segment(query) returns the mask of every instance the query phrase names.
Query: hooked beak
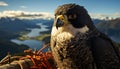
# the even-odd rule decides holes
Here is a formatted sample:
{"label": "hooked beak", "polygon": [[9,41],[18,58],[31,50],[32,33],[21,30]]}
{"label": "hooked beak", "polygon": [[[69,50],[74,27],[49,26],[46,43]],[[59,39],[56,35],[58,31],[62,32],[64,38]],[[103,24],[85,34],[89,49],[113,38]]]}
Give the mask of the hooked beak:
{"label": "hooked beak", "polygon": [[56,27],[57,29],[62,26],[64,25],[63,18],[62,14],[61,16],[60,14],[57,18],[56,23]]}
{"label": "hooked beak", "polygon": [[62,21],[58,18],[56,23],[56,27],[57,29],[62,26],[64,25],[63,21]]}

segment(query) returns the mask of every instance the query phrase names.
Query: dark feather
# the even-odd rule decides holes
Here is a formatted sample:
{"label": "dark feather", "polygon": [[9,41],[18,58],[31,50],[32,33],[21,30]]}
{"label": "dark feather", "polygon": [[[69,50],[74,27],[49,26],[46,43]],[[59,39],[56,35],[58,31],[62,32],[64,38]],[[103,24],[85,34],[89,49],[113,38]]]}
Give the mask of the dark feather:
{"label": "dark feather", "polygon": [[[72,19],[73,18],[68,19],[68,20],[74,28],[79,29],[86,25],[89,29],[89,31],[83,34],[76,32],[78,33],[74,38],[70,38],[69,40],[60,41],[60,40],[64,35],[58,38],[59,33],[58,32],[55,36],[51,35],[51,46],[52,52],[58,67],[61,69],[96,69],[94,68],[101,69],[120,69],[119,55],[117,55],[117,53],[114,48],[113,44],[112,44],[110,39],[104,34],[103,34],[97,30],[92,21],[85,8],[82,6],[74,4],[66,4],[61,6],[60,6],[56,9],[55,13],[55,17],[59,15],[67,15],[67,17],[68,17],[75,14],[76,16],[76,17]],[[55,25],[56,24],[52,25],[55,26]]]}
{"label": "dark feather", "polygon": [[93,56],[98,69],[120,69],[120,57],[118,53],[119,53],[118,50],[119,49],[116,49],[112,42],[112,41],[109,37],[102,33],[100,33],[100,35],[96,37],[91,38],[91,49],[93,52]]}

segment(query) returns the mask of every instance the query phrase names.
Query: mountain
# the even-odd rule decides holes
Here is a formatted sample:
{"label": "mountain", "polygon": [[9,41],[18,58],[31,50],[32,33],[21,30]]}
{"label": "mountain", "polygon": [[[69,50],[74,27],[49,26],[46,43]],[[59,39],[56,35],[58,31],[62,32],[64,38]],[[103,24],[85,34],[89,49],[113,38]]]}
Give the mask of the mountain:
{"label": "mountain", "polygon": [[41,28],[37,25],[35,24],[39,23],[44,23],[46,25],[52,26],[53,20],[54,19],[49,20],[43,19],[31,19],[33,20],[27,19],[26,19],[12,18],[14,17],[10,18],[12,17],[3,17],[1,18],[0,19],[0,31],[4,31],[10,34],[12,33],[17,34],[18,34],[23,31],[28,31],[28,28]]}
{"label": "mountain", "polygon": [[1,17],[0,20],[0,35],[1,33],[0,38],[0,59],[4,57],[7,53],[8,52],[12,53],[10,54],[20,53],[18,52],[23,52],[23,50],[27,49],[30,47],[23,45],[19,45],[14,43],[9,40],[14,39],[15,39],[19,37],[20,35],[21,37],[21,33],[25,33],[24,34],[28,32],[29,32],[31,31],[27,28],[33,29],[31,28],[39,28],[41,27],[36,24],[39,23],[44,23],[44,25],[48,25],[51,27],[47,27],[50,29],[52,27],[53,19],[21,19],[14,17]]}
{"label": "mountain", "polygon": [[37,25],[33,23],[29,23],[29,21],[19,20],[21,19],[16,18],[15,17],[13,21],[13,18],[8,18],[10,17],[4,18],[4,17],[0,19],[0,30],[6,31],[9,32],[16,33],[20,32],[24,30],[26,30],[26,28],[32,28],[37,27]]}
{"label": "mountain", "polygon": [[0,60],[7,55],[8,52],[10,52],[10,54],[20,53],[21,52],[25,52],[23,51],[29,48],[29,47],[25,45],[18,45],[7,40],[1,39],[0,40]]}
{"label": "mountain", "polygon": [[116,19],[104,21],[98,22],[100,23],[95,24],[98,29],[102,32],[106,34],[111,37],[114,41],[116,41],[120,43],[120,18],[116,18]]}
{"label": "mountain", "polygon": [[29,31],[26,29],[28,28],[32,28],[37,27],[37,25],[28,23],[27,21],[24,21],[17,18],[2,17],[1,19],[0,17],[0,59],[4,57],[6,57],[4,56],[8,53],[6,52],[10,52],[12,54],[23,52],[24,50],[30,48],[28,46],[22,45],[18,45],[10,41],[12,39],[19,37],[21,32]]}
{"label": "mountain", "polygon": [[[12,39],[14,39],[20,36],[22,31],[23,34],[23,32],[26,33],[31,31],[27,29],[30,28],[40,28],[37,24],[37,23],[41,23],[48,26],[48,29],[50,29],[49,31],[41,32],[41,34],[50,34],[54,19],[53,21],[53,18],[48,19],[48,18],[30,19],[24,19],[13,17],[1,17],[0,20],[0,35],[1,33],[0,38],[0,58],[6,55],[7,52],[11,52],[12,54],[16,53],[21,52],[25,49],[29,48],[28,47],[24,45],[18,45],[9,41]],[[93,19],[93,21],[96,27],[102,32],[106,34],[111,37],[114,41],[119,42],[120,42],[120,18],[116,18],[118,19],[108,20],[103,20],[97,19]],[[48,39],[50,39],[48,36],[45,40],[44,38],[44,41],[48,41]]]}
{"label": "mountain", "polygon": [[92,19],[93,22],[96,26],[96,24],[101,22],[105,22],[107,20],[96,19]]}

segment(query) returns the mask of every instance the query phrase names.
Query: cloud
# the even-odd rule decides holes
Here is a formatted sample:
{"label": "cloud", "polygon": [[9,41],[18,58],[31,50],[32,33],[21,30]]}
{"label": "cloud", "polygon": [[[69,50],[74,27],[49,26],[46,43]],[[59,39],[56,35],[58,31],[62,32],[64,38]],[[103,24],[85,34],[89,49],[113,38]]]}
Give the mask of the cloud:
{"label": "cloud", "polygon": [[117,12],[113,15],[116,16],[120,17],[120,13],[118,12]]}
{"label": "cloud", "polygon": [[20,8],[23,8],[24,9],[28,7],[24,6],[20,6]]}
{"label": "cloud", "polygon": [[[22,19],[50,19],[54,17],[52,14],[45,12],[34,12],[20,11],[13,11],[9,10],[11,11],[6,11],[0,12],[0,18],[3,17],[12,17]],[[119,12],[115,12],[117,13],[109,14],[95,13],[90,13],[90,16],[93,18],[101,19],[110,18],[108,19],[120,18],[120,13]]]}
{"label": "cloud", "polygon": [[13,17],[21,19],[41,19],[39,18],[45,19],[49,19],[54,17],[49,13],[45,12],[33,12],[19,11],[2,11],[4,12],[0,12],[0,17]]}
{"label": "cloud", "polygon": [[0,6],[8,6],[8,4],[2,1],[0,1]]}
{"label": "cloud", "polygon": [[120,13],[116,12],[118,13],[108,14],[96,13],[90,13],[90,16],[93,18],[103,19],[107,18],[112,19],[116,18],[120,18]]}

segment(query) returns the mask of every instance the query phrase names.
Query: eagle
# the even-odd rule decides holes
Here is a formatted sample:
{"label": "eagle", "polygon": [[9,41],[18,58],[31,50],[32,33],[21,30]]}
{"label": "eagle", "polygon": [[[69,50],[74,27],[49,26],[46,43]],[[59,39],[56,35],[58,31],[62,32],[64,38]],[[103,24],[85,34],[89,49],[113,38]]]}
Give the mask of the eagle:
{"label": "eagle", "polygon": [[91,18],[88,13],[86,9],[82,6],[75,4],[66,4],[59,6],[55,11],[54,16],[55,14],[54,22],[51,33],[51,47],[52,53],[54,57],[57,67],[61,69],[120,69],[120,66],[119,55],[116,51],[115,48],[112,43],[110,38],[106,35],[99,31],[94,25]]}

